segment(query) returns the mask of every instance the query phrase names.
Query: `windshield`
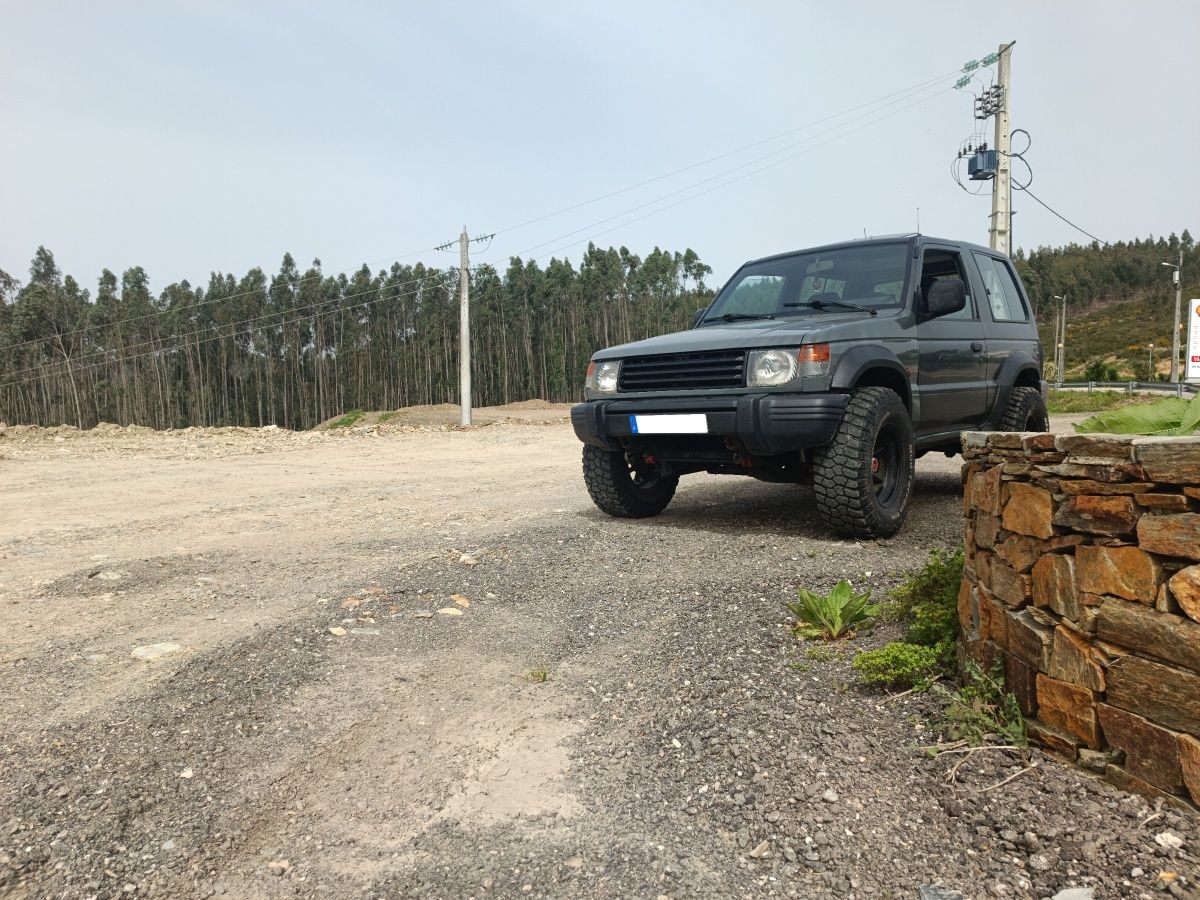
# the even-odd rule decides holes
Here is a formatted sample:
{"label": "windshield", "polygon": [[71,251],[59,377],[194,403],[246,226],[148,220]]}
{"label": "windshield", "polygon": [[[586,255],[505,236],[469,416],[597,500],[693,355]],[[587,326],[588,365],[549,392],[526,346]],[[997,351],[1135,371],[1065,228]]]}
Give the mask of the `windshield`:
{"label": "windshield", "polygon": [[889,243],[822,251],[805,252],[746,265],[721,291],[705,316],[704,322],[807,315],[823,310],[840,310],[851,304],[872,310],[901,306],[909,246],[905,243]]}

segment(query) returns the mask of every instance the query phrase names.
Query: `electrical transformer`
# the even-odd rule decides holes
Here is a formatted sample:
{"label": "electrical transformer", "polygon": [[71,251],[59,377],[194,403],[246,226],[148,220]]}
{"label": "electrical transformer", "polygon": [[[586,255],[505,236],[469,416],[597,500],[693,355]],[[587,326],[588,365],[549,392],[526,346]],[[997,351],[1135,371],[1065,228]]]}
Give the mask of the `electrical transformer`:
{"label": "electrical transformer", "polygon": [[970,180],[989,180],[995,176],[998,166],[998,152],[993,149],[976,151],[968,160],[968,173]]}

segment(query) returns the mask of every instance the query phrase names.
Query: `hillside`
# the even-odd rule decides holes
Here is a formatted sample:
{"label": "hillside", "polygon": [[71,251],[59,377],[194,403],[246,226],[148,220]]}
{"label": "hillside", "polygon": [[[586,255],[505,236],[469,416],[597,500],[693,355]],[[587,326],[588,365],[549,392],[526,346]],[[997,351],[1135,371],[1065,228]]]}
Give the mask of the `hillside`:
{"label": "hillside", "polygon": [[[1135,298],[1098,303],[1090,309],[1069,309],[1066,348],[1066,372],[1068,380],[1084,380],[1088,363],[1099,361],[1116,369],[1119,379],[1150,380],[1150,343],[1154,345],[1154,367],[1157,378],[1164,379],[1168,376],[1171,322],[1174,312],[1174,294],[1149,293]],[[1054,313],[1057,309],[1042,304],[1039,309],[1039,330],[1048,359],[1053,359]]]}
{"label": "hillside", "polygon": [[1082,379],[1089,363],[1098,362],[1114,367],[1119,378],[1150,379],[1149,344],[1155,344],[1154,369],[1163,378],[1169,371],[1169,353],[1175,292],[1170,271],[1163,263],[1177,264],[1182,253],[1184,297],[1195,296],[1200,270],[1200,251],[1187,228],[1179,235],[1100,244],[1041,247],[1031,251],[1018,250],[1013,259],[1034,302],[1048,359],[1053,359],[1054,321],[1060,305],[1054,296],[1067,296],[1066,372],[1068,379]]}

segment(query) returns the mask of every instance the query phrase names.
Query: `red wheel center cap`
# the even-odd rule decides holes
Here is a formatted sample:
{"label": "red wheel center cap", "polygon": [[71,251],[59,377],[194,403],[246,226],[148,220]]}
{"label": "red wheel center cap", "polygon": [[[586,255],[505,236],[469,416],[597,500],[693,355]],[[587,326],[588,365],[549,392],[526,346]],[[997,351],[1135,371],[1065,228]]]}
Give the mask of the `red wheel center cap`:
{"label": "red wheel center cap", "polygon": [[880,462],[877,457],[873,457],[871,467],[872,473],[878,473],[880,466]]}

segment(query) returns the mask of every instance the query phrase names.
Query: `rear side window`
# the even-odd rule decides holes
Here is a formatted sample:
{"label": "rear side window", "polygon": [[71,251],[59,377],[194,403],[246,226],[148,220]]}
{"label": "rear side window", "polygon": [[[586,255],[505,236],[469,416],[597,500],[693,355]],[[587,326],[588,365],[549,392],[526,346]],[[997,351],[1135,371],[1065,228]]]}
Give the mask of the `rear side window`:
{"label": "rear side window", "polygon": [[974,256],[980,270],[993,320],[999,322],[1027,322],[1029,318],[1028,311],[1014,277],[1007,263],[993,257],[977,253]]}

